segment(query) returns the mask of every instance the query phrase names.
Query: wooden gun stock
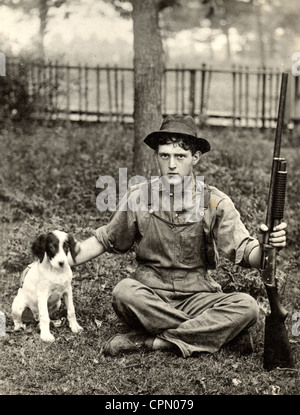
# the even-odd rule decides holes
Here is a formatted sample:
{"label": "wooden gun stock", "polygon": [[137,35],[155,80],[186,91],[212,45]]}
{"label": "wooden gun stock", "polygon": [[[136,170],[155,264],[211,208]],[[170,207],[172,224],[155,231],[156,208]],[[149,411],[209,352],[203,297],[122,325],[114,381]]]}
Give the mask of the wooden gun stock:
{"label": "wooden gun stock", "polygon": [[271,370],[277,367],[284,367],[289,368],[294,367],[294,361],[289,342],[285,321],[288,314],[281,303],[278,291],[276,279],[276,257],[277,253],[276,249],[269,244],[269,235],[272,230],[283,218],[285,198],[286,182],[287,173],[286,168],[286,160],[280,157],[281,138],[284,121],[284,117],[285,103],[288,79],[288,74],[283,73],[282,78],[276,131],[271,176],[268,201],[266,224],[269,232],[265,232],[262,249],[263,249],[260,267],[260,274],[265,286],[270,306],[271,313],[266,317],[265,324],[264,357],[264,369]]}

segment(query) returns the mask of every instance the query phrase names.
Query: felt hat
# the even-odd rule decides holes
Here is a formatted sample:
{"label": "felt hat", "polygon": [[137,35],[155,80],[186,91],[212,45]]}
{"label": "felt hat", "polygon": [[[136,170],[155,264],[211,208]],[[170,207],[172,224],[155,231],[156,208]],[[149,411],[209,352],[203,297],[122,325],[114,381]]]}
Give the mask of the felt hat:
{"label": "felt hat", "polygon": [[157,149],[158,143],[160,138],[167,137],[189,138],[193,143],[197,145],[197,149],[201,151],[202,154],[210,150],[210,146],[209,142],[205,139],[197,136],[197,128],[196,124],[194,120],[191,116],[180,116],[182,115],[174,116],[169,115],[164,119],[159,131],[152,132],[143,140],[149,147],[153,149]]}

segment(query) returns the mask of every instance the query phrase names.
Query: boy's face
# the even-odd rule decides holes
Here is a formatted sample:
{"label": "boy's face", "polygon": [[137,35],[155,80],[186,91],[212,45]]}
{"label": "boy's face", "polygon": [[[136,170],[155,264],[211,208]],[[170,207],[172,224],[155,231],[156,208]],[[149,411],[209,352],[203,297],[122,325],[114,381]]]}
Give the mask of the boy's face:
{"label": "boy's face", "polygon": [[157,159],[161,175],[162,176],[167,176],[171,183],[175,184],[183,181],[185,176],[190,176],[193,170],[193,166],[197,164],[200,158],[201,154],[198,150],[193,156],[190,150],[186,150],[182,148],[176,143],[167,144],[159,145],[157,153]]}

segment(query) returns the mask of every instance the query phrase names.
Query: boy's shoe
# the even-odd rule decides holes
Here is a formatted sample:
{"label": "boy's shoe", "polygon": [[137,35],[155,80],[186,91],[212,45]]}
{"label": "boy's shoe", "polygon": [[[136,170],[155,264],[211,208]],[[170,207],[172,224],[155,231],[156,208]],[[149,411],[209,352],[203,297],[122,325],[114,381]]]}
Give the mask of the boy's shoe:
{"label": "boy's shoe", "polygon": [[109,356],[116,356],[122,353],[129,353],[141,351],[147,351],[152,350],[153,342],[155,337],[148,334],[135,332],[131,332],[124,334],[118,334],[110,338],[105,344],[103,348],[103,354]]}

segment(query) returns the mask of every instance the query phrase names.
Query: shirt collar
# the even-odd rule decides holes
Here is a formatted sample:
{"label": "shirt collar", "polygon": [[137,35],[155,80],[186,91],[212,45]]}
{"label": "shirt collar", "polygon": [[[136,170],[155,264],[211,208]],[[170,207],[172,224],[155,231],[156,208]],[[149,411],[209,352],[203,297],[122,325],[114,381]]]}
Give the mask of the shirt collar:
{"label": "shirt collar", "polygon": [[[197,176],[195,177],[193,173],[190,177],[189,175],[186,180],[182,184],[181,188],[182,196],[185,200],[187,204],[182,208],[185,210],[190,210],[195,203],[200,201],[200,206],[204,206],[204,180],[203,176]],[[164,186],[162,180],[160,180],[160,177],[155,177],[149,181],[148,186],[148,207],[152,202],[152,195],[156,195],[158,191],[162,196],[173,196],[176,191],[174,188],[169,190],[167,186]]]}

